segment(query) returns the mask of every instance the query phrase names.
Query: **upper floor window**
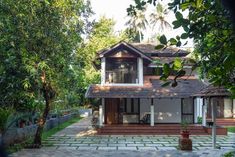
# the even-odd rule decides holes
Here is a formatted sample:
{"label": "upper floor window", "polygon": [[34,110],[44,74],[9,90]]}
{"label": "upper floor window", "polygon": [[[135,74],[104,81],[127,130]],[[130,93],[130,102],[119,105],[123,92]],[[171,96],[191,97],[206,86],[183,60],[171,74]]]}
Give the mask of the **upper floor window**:
{"label": "upper floor window", "polygon": [[105,82],[108,83],[138,83],[137,70],[137,58],[106,58],[106,75]]}

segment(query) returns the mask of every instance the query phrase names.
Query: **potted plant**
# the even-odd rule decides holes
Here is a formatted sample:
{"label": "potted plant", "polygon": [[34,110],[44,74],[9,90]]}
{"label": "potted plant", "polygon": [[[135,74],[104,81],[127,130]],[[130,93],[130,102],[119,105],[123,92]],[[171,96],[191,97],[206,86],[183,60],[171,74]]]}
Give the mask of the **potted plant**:
{"label": "potted plant", "polygon": [[182,138],[187,138],[188,140],[190,133],[188,129],[188,127],[189,123],[187,121],[183,121],[181,124],[181,132],[180,133]]}
{"label": "potted plant", "polygon": [[181,138],[179,138],[179,149],[182,150],[192,150],[192,141],[189,137],[190,133],[188,129],[188,127],[189,123],[187,121],[183,121],[181,124],[181,130],[180,135],[181,133]]}

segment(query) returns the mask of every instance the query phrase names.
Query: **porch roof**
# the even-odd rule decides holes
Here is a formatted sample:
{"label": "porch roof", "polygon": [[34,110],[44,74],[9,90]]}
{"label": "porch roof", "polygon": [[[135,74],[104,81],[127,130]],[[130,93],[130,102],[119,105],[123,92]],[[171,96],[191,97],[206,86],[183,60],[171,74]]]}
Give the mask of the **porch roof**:
{"label": "porch roof", "polygon": [[144,86],[113,86],[105,85],[107,86],[97,85],[92,85],[87,89],[86,96],[88,98],[185,98],[190,97],[194,94],[198,92],[205,87],[204,83],[199,80],[194,78],[195,77],[191,77],[186,80],[182,78],[178,80],[178,86],[176,87],[166,86],[168,87],[162,87],[163,82],[159,80],[159,77],[150,76],[146,77],[145,76],[145,81]]}
{"label": "porch roof", "polygon": [[221,86],[216,86],[218,87],[211,85],[208,86],[204,88],[199,92],[195,94],[194,95],[194,96],[205,97],[227,97],[231,95],[231,94],[225,87]]}

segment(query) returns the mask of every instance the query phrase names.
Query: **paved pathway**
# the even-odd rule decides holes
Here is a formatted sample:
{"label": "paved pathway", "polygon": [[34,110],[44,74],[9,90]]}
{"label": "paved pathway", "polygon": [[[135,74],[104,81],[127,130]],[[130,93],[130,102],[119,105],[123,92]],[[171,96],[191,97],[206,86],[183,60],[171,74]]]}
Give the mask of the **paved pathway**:
{"label": "paved pathway", "polygon": [[44,147],[39,150],[24,150],[19,152],[12,155],[14,157],[19,157],[23,156],[28,157],[37,157],[41,156],[45,157],[49,157],[78,156],[90,157],[97,156],[126,156],[130,157],[141,156],[176,156],[174,157],[183,156],[195,157],[198,156],[209,156],[218,157],[227,152],[235,149],[235,134],[230,134],[227,136],[217,136],[217,145],[222,149],[217,149],[215,150],[211,149],[211,136],[191,136],[193,143],[193,151],[191,152],[178,151],[177,149],[179,136],[148,135],[144,136],[143,135],[139,136],[126,135],[126,136],[119,135],[113,136],[98,135],[94,135],[95,131],[92,130],[90,126],[90,118],[85,118],[81,120],[81,121],[70,126],[50,137],[44,142]]}

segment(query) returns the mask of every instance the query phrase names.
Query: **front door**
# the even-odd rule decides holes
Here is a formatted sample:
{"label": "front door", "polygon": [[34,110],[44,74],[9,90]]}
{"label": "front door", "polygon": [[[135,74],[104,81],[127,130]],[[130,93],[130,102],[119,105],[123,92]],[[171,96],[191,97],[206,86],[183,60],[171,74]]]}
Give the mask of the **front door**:
{"label": "front door", "polygon": [[109,99],[105,99],[105,123],[108,124],[118,124],[118,113],[119,99],[115,98],[107,98]]}

